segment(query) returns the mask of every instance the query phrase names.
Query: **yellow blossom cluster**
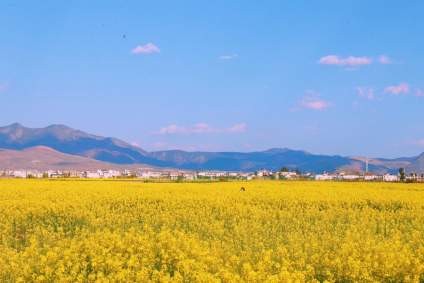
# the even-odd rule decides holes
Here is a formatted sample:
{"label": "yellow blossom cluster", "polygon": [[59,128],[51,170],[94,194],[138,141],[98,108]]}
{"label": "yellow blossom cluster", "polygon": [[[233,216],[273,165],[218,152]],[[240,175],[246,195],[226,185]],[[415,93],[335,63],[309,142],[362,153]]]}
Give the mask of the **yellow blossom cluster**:
{"label": "yellow blossom cluster", "polygon": [[192,183],[145,183],[133,181],[43,180],[0,180],[0,282],[424,282],[424,186],[419,184],[254,181],[246,182]]}

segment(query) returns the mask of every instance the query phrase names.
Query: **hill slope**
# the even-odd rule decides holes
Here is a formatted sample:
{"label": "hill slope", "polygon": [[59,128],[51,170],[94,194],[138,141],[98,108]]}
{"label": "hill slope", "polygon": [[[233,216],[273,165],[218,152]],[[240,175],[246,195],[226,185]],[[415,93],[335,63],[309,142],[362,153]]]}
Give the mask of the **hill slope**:
{"label": "hill slope", "polygon": [[130,169],[135,165],[124,165],[108,163],[84,157],[62,153],[50,148],[42,146],[38,146],[20,150],[16,150],[0,149],[0,169],[4,170],[6,169],[13,170],[24,169],[47,170],[51,169],[56,170],[79,170],[112,169]]}
{"label": "hill slope", "polygon": [[76,155],[83,156],[98,160],[120,164],[132,164],[141,163],[162,166],[167,165],[162,162],[148,157],[146,152],[140,148],[131,145],[118,139],[102,137],[90,134],[61,125],[52,125],[45,128],[27,128],[17,123],[4,127],[0,127],[0,148],[18,150],[36,146],[44,146],[49,147],[61,152]]}
{"label": "hill slope", "polygon": [[422,153],[422,154],[415,158],[410,165],[406,167],[406,172],[410,173],[413,172],[420,173],[424,173],[424,153]]}

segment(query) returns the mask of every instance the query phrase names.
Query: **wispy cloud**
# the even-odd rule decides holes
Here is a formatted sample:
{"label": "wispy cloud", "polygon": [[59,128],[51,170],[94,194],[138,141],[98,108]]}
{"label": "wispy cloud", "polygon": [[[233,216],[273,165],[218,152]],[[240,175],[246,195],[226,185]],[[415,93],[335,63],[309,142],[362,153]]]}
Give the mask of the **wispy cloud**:
{"label": "wispy cloud", "polygon": [[356,67],[366,65],[368,65],[372,63],[372,59],[368,57],[360,57],[350,56],[343,58],[336,55],[329,55],[327,56],[321,57],[318,62],[319,64],[328,65],[345,66],[352,67]]}
{"label": "wispy cloud", "polygon": [[357,92],[357,95],[360,97],[365,98],[369,100],[374,100],[375,98],[375,93],[373,88],[369,87],[358,87],[356,88]]}
{"label": "wispy cloud", "polygon": [[[192,152],[195,151],[203,151],[216,152],[229,151],[228,147],[224,146],[223,144],[217,143],[198,143],[194,144],[180,143],[170,143],[162,141],[158,141],[146,146],[147,148],[153,151],[172,150],[176,149],[181,150]],[[247,148],[246,145],[241,145],[236,147],[235,151],[240,149],[240,147]]]}
{"label": "wispy cloud", "polygon": [[6,91],[8,87],[8,85],[4,83],[0,83],[0,93]]}
{"label": "wispy cloud", "polygon": [[247,131],[247,124],[245,123],[238,123],[240,124],[236,124],[231,127],[227,129],[226,128],[226,132],[231,133],[242,133]]}
{"label": "wispy cloud", "polygon": [[139,45],[132,49],[131,52],[136,55],[145,54],[161,53],[159,47],[152,43],[148,43],[144,45]]}
{"label": "wispy cloud", "polygon": [[412,145],[413,144],[417,146],[424,147],[424,139],[420,139],[413,141]]}
{"label": "wispy cloud", "polygon": [[231,54],[227,55],[222,55],[218,57],[219,59],[224,60],[232,60],[238,58],[238,54]]}
{"label": "wispy cloud", "polygon": [[156,134],[163,135],[188,134],[202,134],[223,133],[227,133],[231,134],[236,133],[242,133],[247,131],[247,124],[243,123],[236,124],[230,127],[226,128],[217,128],[213,127],[206,123],[198,123],[192,126],[181,126],[174,124],[169,125],[160,129]]}
{"label": "wispy cloud", "polygon": [[381,55],[380,57],[379,55],[378,62],[381,64],[391,64],[393,63],[392,59],[385,55]]}
{"label": "wispy cloud", "polygon": [[318,93],[314,91],[307,91],[304,97],[300,100],[299,105],[299,106],[292,109],[292,110],[296,111],[300,109],[299,108],[315,110],[320,111],[322,111],[332,106],[332,103],[328,101],[321,99],[319,93]]}
{"label": "wispy cloud", "polygon": [[155,142],[152,144],[151,145],[152,148],[157,149],[162,149],[170,147],[168,146],[170,145],[166,142],[160,141],[156,141],[158,142]]}
{"label": "wispy cloud", "polygon": [[421,97],[424,97],[424,90],[420,89],[416,89],[415,94],[414,92],[415,96]]}
{"label": "wispy cloud", "polygon": [[302,102],[301,106],[302,105],[305,108],[316,110],[323,110],[329,107],[330,105],[330,103],[324,100],[313,98],[305,98]]}
{"label": "wispy cloud", "polygon": [[399,83],[401,84],[386,87],[384,90],[385,93],[394,94],[394,95],[405,94],[409,93],[410,88],[408,84],[406,83]]}

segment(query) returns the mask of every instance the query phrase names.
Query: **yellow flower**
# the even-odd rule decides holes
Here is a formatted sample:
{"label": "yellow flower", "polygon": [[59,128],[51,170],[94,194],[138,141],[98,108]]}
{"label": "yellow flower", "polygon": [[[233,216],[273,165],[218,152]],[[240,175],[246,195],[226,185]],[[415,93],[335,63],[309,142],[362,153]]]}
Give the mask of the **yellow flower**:
{"label": "yellow flower", "polygon": [[[424,277],[424,187],[418,184],[254,181],[250,182],[200,183],[144,183],[120,181],[90,181],[8,180],[0,179],[0,282],[341,282],[423,282]],[[247,193],[240,194],[240,186],[248,187]]]}

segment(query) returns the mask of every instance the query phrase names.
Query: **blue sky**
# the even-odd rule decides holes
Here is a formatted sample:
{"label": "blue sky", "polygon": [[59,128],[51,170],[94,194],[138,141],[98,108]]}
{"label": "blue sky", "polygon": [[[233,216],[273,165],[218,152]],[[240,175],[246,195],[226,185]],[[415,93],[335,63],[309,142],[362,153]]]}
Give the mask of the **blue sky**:
{"label": "blue sky", "polygon": [[221,151],[250,151],[278,147],[286,147],[328,154],[381,156],[388,157],[416,155],[424,150],[424,128],[422,123],[424,100],[423,68],[424,64],[423,1],[144,1],[22,1],[2,0],[0,6],[0,125],[16,122],[33,127],[43,127],[50,124],[59,123],[100,135],[118,137],[149,150],[174,149]]}

